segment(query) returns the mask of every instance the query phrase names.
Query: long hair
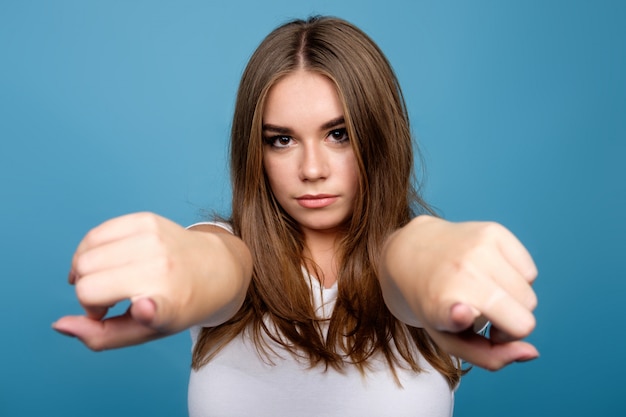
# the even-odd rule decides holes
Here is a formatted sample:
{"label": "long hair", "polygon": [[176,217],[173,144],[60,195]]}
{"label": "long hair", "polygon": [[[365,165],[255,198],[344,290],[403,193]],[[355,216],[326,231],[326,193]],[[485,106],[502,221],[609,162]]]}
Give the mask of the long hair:
{"label": "long hair", "polygon": [[[221,348],[242,332],[249,332],[258,350],[269,360],[273,351],[268,340],[273,341],[294,355],[308,360],[311,366],[321,364],[339,369],[350,363],[366,373],[371,356],[381,352],[394,374],[396,365],[420,372],[416,349],[454,386],[462,374],[459,365],[437,346],[423,329],[408,326],[394,317],[385,305],[377,275],[383,243],[391,233],[409,222],[415,215],[432,211],[419,196],[413,184],[413,144],[406,107],[396,76],[384,55],[372,40],[358,28],[343,20],[329,17],[314,17],[307,20],[295,20],[277,28],[266,37],[252,56],[243,74],[237,97],[232,127],[230,148],[233,194],[231,223],[235,233],[248,245],[253,257],[253,276],[244,304],[234,317],[217,327],[203,329],[195,346],[192,365],[196,370],[210,361]],[[354,205],[354,211],[340,245],[337,301],[325,332],[312,306],[310,285],[303,277],[303,237],[297,223],[283,210],[274,197],[263,168],[262,149],[262,116],[268,91],[279,79],[300,68],[327,76],[335,85],[343,107],[347,131],[358,163],[360,189]]]}

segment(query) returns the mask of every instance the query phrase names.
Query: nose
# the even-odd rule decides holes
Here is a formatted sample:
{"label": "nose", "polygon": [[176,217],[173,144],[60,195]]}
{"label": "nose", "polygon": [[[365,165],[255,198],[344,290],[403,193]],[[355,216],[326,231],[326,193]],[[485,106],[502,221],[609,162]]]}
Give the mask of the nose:
{"label": "nose", "polygon": [[302,146],[301,151],[300,176],[301,180],[306,181],[314,181],[327,178],[329,174],[329,162],[322,143],[309,142]]}

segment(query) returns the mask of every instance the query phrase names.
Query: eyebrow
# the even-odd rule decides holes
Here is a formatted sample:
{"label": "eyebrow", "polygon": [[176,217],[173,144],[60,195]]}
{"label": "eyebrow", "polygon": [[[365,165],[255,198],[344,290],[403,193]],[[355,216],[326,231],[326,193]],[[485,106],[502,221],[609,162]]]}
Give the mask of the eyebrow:
{"label": "eyebrow", "polygon": [[[277,133],[282,134],[288,135],[293,133],[292,129],[285,127],[280,126],[266,123],[264,123],[262,127],[263,131],[269,131]],[[320,130],[326,130],[334,128],[339,126],[345,124],[345,120],[344,116],[340,116],[326,122],[320,126]]]}

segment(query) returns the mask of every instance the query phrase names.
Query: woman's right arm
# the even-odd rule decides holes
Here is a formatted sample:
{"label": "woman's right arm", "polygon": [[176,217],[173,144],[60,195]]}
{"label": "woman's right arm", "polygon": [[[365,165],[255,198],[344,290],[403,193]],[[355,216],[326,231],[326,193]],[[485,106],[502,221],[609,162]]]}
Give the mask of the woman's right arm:
{"label": "woman's right arm", "polygon": [[[379,277],[386,304],[392,313],[400,320],[412,326],[423,327],[438,345],[449,354],[490,370],[499,369],[514,361],[523,361],[536,358],[539,354],[533,345],[523,340],[532,332],[535,326],[534,310],[537,304],[537,297],[531,286],[537,275],[537,269],[528,251],[514,235],[501,225],[490,222],[472,222],[454,223],[431,216],[422,215],[414,219],[389,237],[384,247]],[[473,333],[485,324],[486,319],[492,323],[488,339]]]}
{"label": "woman's right arm", "polygon": [[[179,332],[196,324],[214,326],[224,322],[234,315],[243,303],[252,274],[252,260],[248,249],[242,241],[222,228],[206,224],[197,225],[188,230],[162,217],[149,213],[135,213],[110,220],[91,230],[80,243],[73,257],[69,280],[75,287],[78,300],[85,310],[85,316],[64,316],[52,325],[54,329],[66,335],[76,337],[92,350],[103,350],[138,344]],[[109,308],[119,302],[128,299],[132,304],[124,315],[105,318]]]}

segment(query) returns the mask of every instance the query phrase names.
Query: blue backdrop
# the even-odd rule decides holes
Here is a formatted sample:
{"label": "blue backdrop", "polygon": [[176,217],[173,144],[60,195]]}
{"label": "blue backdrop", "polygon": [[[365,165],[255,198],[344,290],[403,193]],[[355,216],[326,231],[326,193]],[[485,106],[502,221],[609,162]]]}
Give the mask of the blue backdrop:
{"label": "blue backdrop", "polygon": [[535,287],[540,299],[537,329],[530,338],[539,348],[542,358],[492,374],[475,368],[463,382],[457,395],[456,416],[623,416],[626,339],[624,335],[626,200],[626,8],[621,1],[366,1],[214,1],[0,1],[0,238],[1,275],[0,416],[186,416],[186,388],[190,358],[189,334],[127,349],[93,354],[75,340],[54,333],[49,325],[61,315],[81,312],[66,278],[73,250],[87,230],[112,216],[148,209],[186,225],[198,220],[208,208],[228,212],[227,140],[237,83],[249,55],[265,34],[287,19],[321,13],[342,16],[366,30],[388,55],[403,85],[416,135],[424,151],[428,175],[425,187],[426,198],[452,220],[490,219],[502,222],[521,238],[535,258],[541,273]]}

